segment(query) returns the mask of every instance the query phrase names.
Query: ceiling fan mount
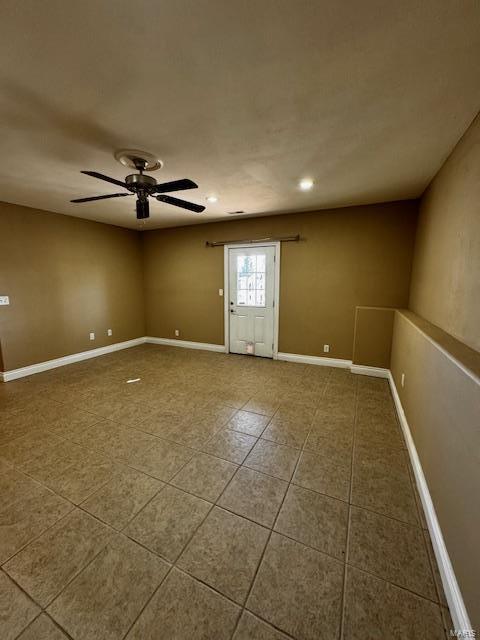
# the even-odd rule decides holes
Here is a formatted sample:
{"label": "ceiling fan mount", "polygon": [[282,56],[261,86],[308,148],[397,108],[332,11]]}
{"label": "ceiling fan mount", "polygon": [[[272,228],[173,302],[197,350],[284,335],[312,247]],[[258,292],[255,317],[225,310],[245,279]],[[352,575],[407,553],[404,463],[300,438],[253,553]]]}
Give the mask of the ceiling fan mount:
{"label": "ceiling fan mount", "polygon": [[170,192],[198,188],[197,184],[189,179],[184,179],[158,184],[156,179],[149,175],[145,175],[144,171],[153,171],[162,167],[163,163],[150,153],[138,150],[122,149],[114,153],[116,159],[124,166],[136,169],[138,172],[126,176],[125,181],[118,180],[94,171],[80,171],[82,173],[124,188],[129,192],[126,192],[74,199],[70,201],[74,203],[80,203],[126,196],[136,195],[137,199],[136,206],[137,220],[149,218],[149,197],[153,197],[162,202],[198,213],[205,211],[204,206],[176,198],[165,194]]}
{"label": "ceiling fan mount", "polygon": [[152,154],[148,152],[136,149],[119,149],[114,154],[115,159],[124,166],[132,168],[138,171],[154,171],[162,168],[163,164],[162,161],[157,158]]}

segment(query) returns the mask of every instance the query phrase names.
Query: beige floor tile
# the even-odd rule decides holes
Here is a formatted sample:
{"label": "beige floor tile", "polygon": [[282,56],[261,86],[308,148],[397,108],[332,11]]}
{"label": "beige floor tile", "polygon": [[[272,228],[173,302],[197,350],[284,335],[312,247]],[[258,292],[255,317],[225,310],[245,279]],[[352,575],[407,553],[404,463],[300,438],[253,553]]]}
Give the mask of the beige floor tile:
{"label": "beige floor tile", "polygon": [[[32,481],[29,482],[21,479],[22,488],[18,490],[18,482],[2,495],[2,502],[0,504],[0,563],[4,562],[74,508],[70,503],[43,487]],[[5,503],[3,500],[5,494]]]}
{"label": "beige floor tile", "polygon": [[198,581],[180,571],[173,569],[147,606],[127,636],[127,640],[160,640],[159,629],[164,640],[229,640],[234,629],[240,611],[239,607]]}
{"label": "beige floor tile", "polygon": [[111,480],[82,503],[82,508],[118,530],[122,529],[164,485],[162,482],[133,469],[125,468]]}
{"label": "beige floor tile", "polygon": [[246,434],[226,429],[219,432],[210,439],[201,449],[206,453],[224,459],[237,464],[241,464],[257,441],[257,439]]}
{"label": "beige floor tile", "polygon": [[125,530],[125,534],[172,562],[176,560],[189,540],[206,516],[211,507],[210,503],[171,486],[166,486],[130,523]]}
{"label": "beige floor tile", "polygon": [[85,463],[90,452],[86,449],[70,441],[60,440],[52,440],[52,445],[45,451],[43,455],[27,461],[19,466],[21,470],[40,482],[45,483],[61,475],[74,463],[80,461]]}
{"label": "beige floor tile", "polygon": [[299,454],[298,450],[261,439],[256,444],[246,459],[244,465],[253,469],[279,478],[288,481],[291,479]]}
{"label": "beige floor tile", "polygon": [[179,567],[201,580],[240,604],[245,601],[268,537],[268,530],[252,522],[224,510],[214,507],[191,541],[177,563]]}
{"label": "beige floor tile", "polygon": [[170,483],[177,487],[211,502],[215,502],[231,479],[238,467],[237,465],[222,459],[213,457],[203,453],[199,453],[191,459],[189,463],[174,477]]}
{"label": "beige floor tile", "polygon": [[115,640],[124,636],[158,586],[167,574],[170,566],[162,560],[127,538],[117,534],[86,568],[73,580],[48,608],[48,613],[72,636],[77,640],[89,640],[93,638],[102,638],[106,640]]}
{"label": "beige floor tile", "polygon": [[19,636],[18,640],[69,640],[63,632],[52,620],[48,615],[42,613],[39,617],[34,620],[23,633]]}
{"label": "beige floor tile", "polygon": [[315,431],[310,433],[305,444],[305,450],[313,453],[318,457],[324,459],[338,467],[346,469],[351,469],[353,451],[351,443],[344,443],[320,436]]}
{"label": "beige floor tile", "polygon": [[[400,460],[392,461],[385,454],[375,459],[355,456],[353,468],[352,493],[351,503],[412,524],[418,525],[419,521],[416,503],[408,469],[405,461]],[[402,449],[391,449],[396,454],[404,455]]]}
{"label": "beige floor tile", "polygon": [[278,418],[275,415],[262,434],[261,438],[283,445],[287,445],[294,448],[302,448],[310,429],[309,424],[296,423],[293,419],[292,421]]}
{"label": "beige floor tile", "polygon": [[427,640],[445,640],[440,608],[436,604],[389,583],[351,567],[347,567],[347,576],[344,627],[344,640],[384,640],[388,638],[394,640],[418,639]]}
{"label": "beige floor tile", "polygon": [[3,566],[6,571],[34,600],[43,606],[47,606],[51,601],[68,583],[76,575],[83,569],[108,542],[112,535],[112,530],[91,517],[82,511],[76,510],[53,526]]}
{"label": "beige floor tile", "polygon": [[329,554],[343,561],[345,557],[348,517],[348,505],[342,501],[299,487],[291,485],[286,496],[275,526],[275,530],[304,544]]}
{"label": "beige floor tile", "polygon": [[134,452],[127,456],[127,461],[130,465],[138,470],[148,474],[163,481],[168,482],[193,456],[195,452],[181,445],[165,441],[152,436],[148,442],[142,442],[142,446],[135,449]]}
{"label": "beige floor tile", "polygon": [[6,509],[18,501],[29,497],[30,494],[40,487],[40,484],[27,476],[22,472],[4,463],[0,468],[0,495],[1,497],[0,510]]}
{"label": "beige floor tile", "polygon": [[265,429],[270,420],[270,416],[265,416],[260,414],[242,410],[237,412],[226,425],[228,429],[248,434],[252,436],[259,437]]}
{"label": "beige floor tile", "polygon": [[115,463],[93,453],[84,460],[78,461],[73,464],[64,472],[60,475],[46,482],[46,485],[55,492],[78,505],[99,488],[115,477],[118,472],[119,468]]}
{"label": "beige floor tile", "polygon": [[36,431],[38,428],[31,414],[24,415],[22,414],[13,414],[4,412],[0,416],[0,445],[3,445],[20,437]]}
{"label": "beige floor tile", "polygon": [[311,427],[311,432],[310,445],[315,438],[325,438],[336,444],[341,448],[353,445],[354,422],[353,419],[335,419],[317,418]]}
{"label": "beige floor tile", "polygon": [[434,583],[422,530],[418,527],[413,526],[352,506],[350,516],[350,528],[348,558],[350,564],[433,600],[436,598]]}
{"label": "beige floor tile", "polygon": [[333,463],[326,457],[320,457],[317,455],[306,451],[301,454],[299,463],[292,481],[294,484],[346,501],[349,499],[350,484],[350,470],[344,466],[338,466]]}
{"label": "beige floor tile", "polygon": [[188,423],[188,415],[183,416],[178,414],[173,411],[163,410],[137,425],[138,429],[146,432],[184,445],[197,447],[204,443],[206,438],[202,431],[198,429],[197,425]]}
{"label": "beige floor tile", "polygon": [[368,410],[360,411],[357,417],[356,430],[356,440],[360,443],[372,442],[400,448],[405,447],[405,444],[395,416],[382,412],[376,410]]}
{"label": "beige floor tile", "polygon": [[260,395],[256,395],[249,400],[242,408],[243,410],[267,416],[273,416],[277,410],[280,404],[280,400],[266,396]]}
{"label": "beige floor tile", "polygon": [[251,611],[280,629],[296,638],[307,640],[321,640],[339,637],[344,568],[341,563],[330,557],[278,534],[273,533],[268,545],[246,606]]}
{"label": "beige floor tile", "polygon": [[2,640],[14,640],[20,633],[40,612],[40,608],[26,596],[24,592],[15,585],[13,581],[0,570],[0,624]]}
{"label": "beige floor tile", "polygon": [[232,640],[287,640],[288,637],[247,611],[243,611],[242,615]]}
{"label": "beige floor tile", "polygon": [[59,442],[59,439],[47,432],[36,431],[16,439],[0,447],[0,458],[16,466],[20,466],[39,458],[45,458],[50,450]]}
{"label": "beige floor tile", "polygon": [[245,467],[241,467],[221,497],[218,504],[222,507],[265,526],[271,528],[273,524],[288,486],[287,482],[255,471]]}

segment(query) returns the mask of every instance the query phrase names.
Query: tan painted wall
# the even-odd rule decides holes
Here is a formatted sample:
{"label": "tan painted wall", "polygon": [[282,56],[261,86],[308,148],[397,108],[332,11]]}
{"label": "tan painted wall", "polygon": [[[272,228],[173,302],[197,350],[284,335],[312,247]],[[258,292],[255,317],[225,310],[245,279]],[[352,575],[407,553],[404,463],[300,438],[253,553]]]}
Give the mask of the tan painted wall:
{"label": "tan painted wall", "polygon": [[174,329],[180,329],[180,339],[220,344],[224,343],[223,298],[219,297],[218,290],[224,286],[223,263],[223,248],[205,248],[205,240],[243,239],[301,233],[302,242],[281,244],[281,265],[279,351],[323,356],[323,343],[331,344],[330,357],[352,359],[355,307],[360,304],[379,306],[404,306],[408,298],[410,271],[418,203],[410,201],[280,216],[245,219],[149,232],[143,236],[145,266],[146,322],[147,334],[159,337],[174,337]]}
{"label": "tan painted wall", "polygon": [[[141,241],[137,232],[9,204],[0,204],[0,294],[10,296],[10,306],[0,306],[0,340],[4,371],[144,335]],[[96,332],[96,339],[93,343],[89,339],[89,331]],[[107,328],[113,328],[113,338],[106,337]]]}
{"label": "tan painted wall", "polygon": [[[391,368],[395,382],[419,456],[440,525],[459,585],[474,628],[480,629],[480,555],[479,551],[480,509],[479,493],[480,487],[480,377],[473,372],[468,375],[461,366],[445,354],[445,349],[451,344],[452,338],[411,313],[396,312],[392,350]],[[466,350],[466,357],[461,357],[462,361],[472,365],[474,353],[459,344],[454,350],[458,358]],[[480,368],[480,355],[476,353],[476,370]],[[405,387],[401,388],[401,373],[405,373]]]}
{"label": "tan painted wall", "polygon": [[421,202],[411,286],[410,308],[417,313],[475,349],[480,350],[480,116],[478,116],[459,143],[431,184]]}
{"label": "tan painted wall", "polygon": [[392,335],[395,310],[390,308],[370,307],[356,307],[353,356],[353,363],[361,365],[390,369],[390,364]]}

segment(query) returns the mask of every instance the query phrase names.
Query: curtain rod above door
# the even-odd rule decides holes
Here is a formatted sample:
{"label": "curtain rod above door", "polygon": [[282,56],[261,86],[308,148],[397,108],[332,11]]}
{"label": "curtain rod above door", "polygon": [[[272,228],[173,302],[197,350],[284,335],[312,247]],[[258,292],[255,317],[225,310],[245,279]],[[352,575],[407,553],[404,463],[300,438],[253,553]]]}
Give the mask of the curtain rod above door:
{"label": "curtain rod above door", "polygon": [[206,246],[211,247],[222,246],[230,244],[256,244],[264,242],[295,242],[300,240],[300,234],[292,236],[288,236],[268,237],[256,239],[236,240],[216,241],[212,242],[210,241],[206,241]]}

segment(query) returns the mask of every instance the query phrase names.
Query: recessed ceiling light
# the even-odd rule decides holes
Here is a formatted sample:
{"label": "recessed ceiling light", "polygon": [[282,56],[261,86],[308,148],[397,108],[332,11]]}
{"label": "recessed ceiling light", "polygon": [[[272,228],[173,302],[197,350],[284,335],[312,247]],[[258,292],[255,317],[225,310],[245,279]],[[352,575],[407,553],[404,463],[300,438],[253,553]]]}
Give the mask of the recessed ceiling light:
{"label": "recessed ceiling light", "polygon": [[306,191],[310,190],[313,186],[313,180],[312,180],[308,178],[305,178],[301,180],[300,179],[299,186],[302,191]]}
{"label": "recessed ceiling light", "polygon": [[218,197],[214,195],[211,195],[207,197],[206,200],[211,203],[216,203],[218,201]]}

